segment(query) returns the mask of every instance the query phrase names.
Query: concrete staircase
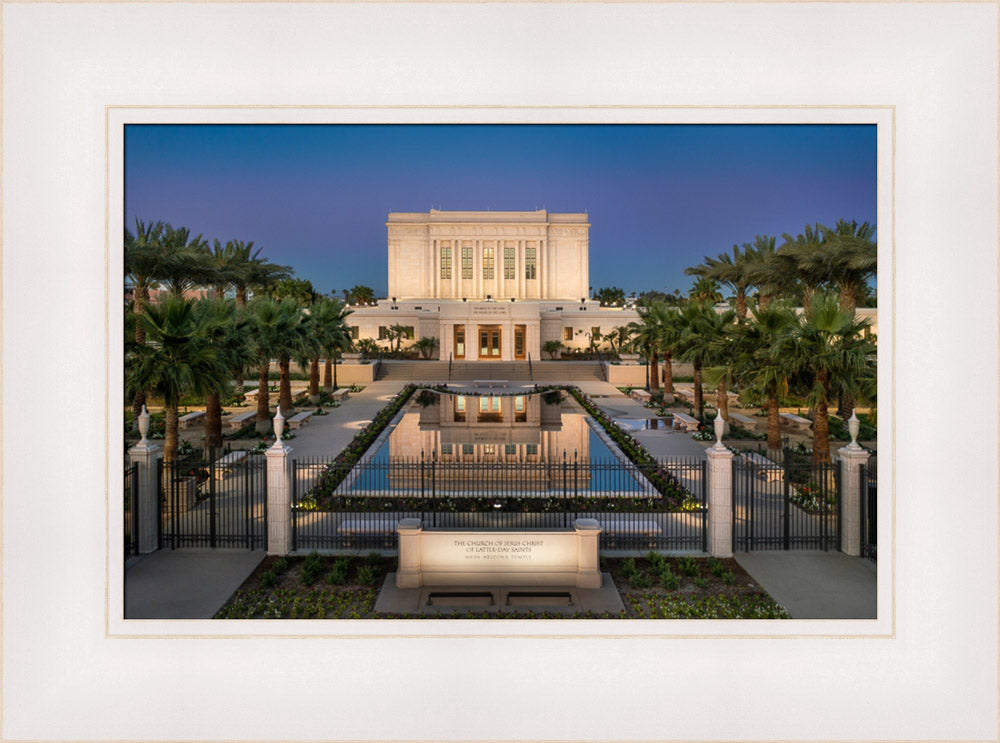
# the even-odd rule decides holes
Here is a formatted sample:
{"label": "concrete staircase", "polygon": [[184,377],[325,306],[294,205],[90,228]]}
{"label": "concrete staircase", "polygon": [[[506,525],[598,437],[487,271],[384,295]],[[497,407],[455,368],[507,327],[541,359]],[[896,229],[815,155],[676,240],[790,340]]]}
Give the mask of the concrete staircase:
{"label": "concrete staircase", "polygon": [[421,382],[469,381],[483,379],[499,379],[524,382],[552,383],[603,380],[597,361],[578,362],[574,361],[540,362],[532,361],[530,375],[528,362],[524,361],[457,361],[452,363],[450,379],[448,361],[417,361],[383,360],[380,379]]}

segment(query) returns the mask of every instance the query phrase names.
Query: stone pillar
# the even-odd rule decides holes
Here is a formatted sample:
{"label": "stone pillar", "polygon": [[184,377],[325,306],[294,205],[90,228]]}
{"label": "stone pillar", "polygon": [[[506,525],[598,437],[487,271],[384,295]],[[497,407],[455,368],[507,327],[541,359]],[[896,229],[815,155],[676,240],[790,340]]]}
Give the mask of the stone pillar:
{"label": "stone pillar", "polygon": [[708,457],[707,490],[708,518],[708,551],[713,557],[733,557],[732,530],[732,467],[733,453],[718,442],[714,446],[709,448],[706,453]]}
{"label": "stone pillar", "polygon": [[421,570],[420,537],[422,526],[420,519],[410,518],[401,520],[397,523],[399,566],[396,575],[396,587],[401,588],[419,588],[422,584]]}
{"label": "stone pillar", "polygon": [[580,588],[601,588],[602,580],[599,564],[599,537],[601,530],[599,522],[595,519],[575,519],[574,527],[579,538],[578,568],[576,585]]}
{"label": "stone pillar", "polygon": [[157,475],[159,461],[162,457],[162,451],[159,446],[145,439],[129,450],[130,463],[138,463],[137,501],[133,506],[138,508],[138,551],[141,555],[158,550],[159,484]]}
{"label": "stone pillar", "polygon": [[859,468],[867,463],[870,453],[855,443],[839,449],[842,487],[841,518],[841,549],[846,555],[857,556],[861,555],[861,488]]}
{"label": "stone pillar", "polygon": [[291,505],[292,477],[289,455],[292,448],[282,444],[280,437],[265,453],[267,465],[267,515],[268,555],[285,555],[292,550],[291,527]]}
{"label": "stone pillar", "polygon": [[138,509],[138,523],[137,546],[139,554],[149,553],[158,549],[159,497],[158,463],[162,456],[161,448],[147,439],[149,424],[149,415],[144,404],[138,419],[138,426],[142,439],[128,451],[130,462],[138,465],[137,502],[132,505]]}

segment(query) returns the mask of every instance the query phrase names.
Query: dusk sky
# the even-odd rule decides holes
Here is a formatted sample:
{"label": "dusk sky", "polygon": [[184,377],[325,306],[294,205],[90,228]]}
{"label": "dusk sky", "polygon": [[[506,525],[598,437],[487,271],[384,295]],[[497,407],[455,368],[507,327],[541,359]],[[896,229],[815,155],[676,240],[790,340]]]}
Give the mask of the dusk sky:
{"label": "dusk sky", "polygon": [[630,291],[688,289],[693,281],[683,270],[762,234],[799,233],[807,222],[831,225],[839,218],[876,223],[876,127],[870,125],[178,125],[128,125],[125,134],[125,224],[133,229],[136,218],[185,226],[207,238],[251,240],[270,261],[289,265],[323,294],[364,283],[385,297],[387,282],[387,215],[389,211],[468,210],[535,210],[590,214],[590,284],[595,288],[616,285]]}

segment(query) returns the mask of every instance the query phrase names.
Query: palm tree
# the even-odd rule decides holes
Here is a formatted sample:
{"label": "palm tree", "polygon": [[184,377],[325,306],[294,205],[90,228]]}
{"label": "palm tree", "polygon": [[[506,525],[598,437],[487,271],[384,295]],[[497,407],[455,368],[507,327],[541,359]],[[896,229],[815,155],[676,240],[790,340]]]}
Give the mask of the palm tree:
{"label": "palm tree", "polygon": [[[875,239],[875,227],[867,222],[860,225],[856,222],[839,219],[833,229],[823,227],[826,262],[830,280],[837,288],[840,308],[853,317],[856,306],[856,298],[866,286],[868,278],[874,276],[877,266],[877,251]],[[838,414],[845,418],[855,406],[856,401],[853,395],[846,393],[839,396]]]}
{"label": "palm tree", "polygon": [[213,345],[204,315],[197,311],[194,302],[180,298],[169,297],[159,305],[146,305],[140,320],[144,326],[147,343],[133,346],[126,358],[126,386],[132,390],[150,390],[163,397],[166,416],[166,428],[164,446],[164,460],[171,463],[176,459],[178,444],[178,408],[181,397],[186,394],[205,395],[217,390],[227,373],[217,348]]}
{"label": "palm tree", "polygon": [[829,272],[825,264],[825,249],[823,241],[823,226],[817,223],[813,225],[805,225],[803,232],[794,237],[787,233],[783,233],[783,244],[773,256],[774,281],[783,276],[790,285],[796,278],[802,287],[803,308],[808,310],[814,294],[821,289],[829,279]]}
{"label": "palm tree", "polygon": [[[689,301],[680,311],[681,332],[675,347],[679,360],[693,364],[695,405],[698,417],[704,419],[703,372],[706,367],[718,364],[720,356],[719,347],[719,339],[733,322],[735,315],[731,309],[718,314],[712,305],[704,301]],[[716,383],[722,386],[720,405],[726,415],[725,379],[721,379]]]}
{"label": "palm tree", "polygon": [[413,347],[420,352],[421,356],[425,359],[430,359],[432,353],[437,345],[437,339],[432,337],[422,337],[414,343]]}
{"label": "palm tree", "polygon": [[361,338],[354,345],[361,354],[363,358],[368,359],[379,353],[379,347],[375,340],[368,338]]}
{"label": "palm tree", "polygon": [[777,276],[774,269],[776,246],[776,238],[768,235],[755,235],[753,242],[749,244],[744,243],[744,248],[749,248],[745,253],[745,269],[749,283],[757,288],[758,306],[762,308],[767,306],[775,296],[780,296],[787,287],[787,277]]}
{"label": "palm tree", "polygon": [[735,321],[735,314],[732,309],[719,313],[709,304],[702,302],[690,302],[681,313],[684,327],[677,345],[680,350],[680,358],[694,366],[695,386],[695,402],[699,418],[704,418],[704,402],[701,389],[703,372],[707,371],[708,383],[717,387],[717,407],[722,413],[724,419],[728,420],[727,382],[730,376],[731,353],[728,341],[728,337]]}
{"label": "palm tree", "polygon": [[[229,253],[228,259],[229,279],[235,290],[236,305],[242,309],[246,309],[249,292],[255,289],[265,289],[280,280],[291,276],[291,267],[273,264],[258,256],[262,249],[253,250],[253,242],[245,242],[236,239],[228,241],[225,248]],[[236,374],[236,396],[238,401],[243,401],[243,373]]]}
{"label": "palm tree", "polygon": [[689,298],[694,301],[699,302],[715,303],[721,301],[722,296],[718,289],[718,283],[713,279],[705,277],[701,277],[696,280],[689,291]]}
{"label": "palm tree", "polygon": [[686,274],[700,277],[718,282],[730,287],[734,293],[737,317],[741,320],[747,316],[747,293],[753,282],[750,272],[754,247],[748,243],[743,243],[743,253],[737,245],[733,245],[731,257],[728,253],[720,253],[717,258],[705,257],[703,264],[685,269]]}
{"label": "palm tree", "polygon": [[339,300],[324,297],[312,304],[310,312],[318,338],[321,351],[326,356],[324,381],[323,386],[328,393],[337,387],[336,370],[337,355],[351,347],[350,333],[346,324],[346,318],[352,311],[346,308],[345,304]]}
{"label": "palm tree", "polygon": [[280,303],[266,297],[253,300],[250,305],[251,347],[258,369],[258,404],[256,420],[256,430],[261,433],[266,433],[270,426],[268,382],[268,375],[271,359],[278,357],[287,350],[287,339],[294,331],[301,314],[300,308],[291,300],[286,300]]}
{"label": "palm tree", "polygon": [[212,284],[215,277],[207,242],[199,235],[191,238],[190,230],[185,227],[175,228],[166,223],[161,238],[161,242],[166,254],[164,265],[163,278],[170,294],[176,297],[182,297],[186,291],[200,284]]}
{"label": "palm tree", "polygon": [[236,291],[236,300],[238,305],[246,307],[248,297],[248,293],[254,290],[267,290],[277,282],[292,277],[292,271],[290,267],[271,263],[265,259],[259,257],[260,249],[252,253],[253,242],[245,243],[234,241],[234,261],[238,266],[233,281]]}
{"label": "palm tree", "polygon": [[830,461],[828,408],[829,402],[842,392],[857,394],[866,379],[873,376],[870,359],[874,353],[874,345],[862,335],[868,321],[859,322],[840,309],[836,297],[828,293],[818,293],[792,332],[780,339],[772,350],[773,355],[785,358],[791,369],[806,374],[808,379],[808,401],[813,412],[813,463],[826,463]]}
{"label": "palm tree", "polygon": [[823,242],[827,255],[827,263],[830,281],[835,284],[838,290],[838,299],[841,309],[850,314],[854,314],[857,296],[870,277],[874,276],[877,266],[877,251],[875,239],[875,227],[866,222],[860,225],[856,222],[839,219],[833,229],[822,227],[823,235]]}
{"label": "palm tree", "polygon": [[663,323],[667,322],[667,315],[669,311],[664,303],[653,301],[638,309],[640,320],[629,324],[628,329],[631,338],[630,347],[644,356],[647,362],[649,373],[649,390],[651,394],[658,394],[660,390],[659,369],[659,356],[661,348],[661,335]]}
{"label": "palm tree", "polygon": [[209,300],[200,300],[196,305],[207,334],[227,371],[228,377],[206,396],[205,439],[205,449],[209,451],[222,446],[222,410],[221,397],[233,377],[239,377],[241,386],[243,370],[253,362],[247,331],[249,322],[245,312],[232,303],[218,297]]}
{"label": "palm tree", "polygon": [[400,349],[402,340],[405,338],[410,338],[412,334],[410,327],[399,324],[390,325],[386,330],[386,338],[391,342],[389,343],[395,342],[395,350],[397,353]]}
{"label": "palm tree", "polygon": [[766,306],[750,304],[750,322],[741,324],[734,338],[734,375],[741,382],[741,386],[757,390],[766,399],[767,421],[767,447],[770,455],[774,458],[780,455],[781,443],[779,406],[780,398],[787,395],[790,377],[794,372],[794,368],[784,356],[772,354],[772,349],[798,325],[798,319],[792,307],[787,302],[774,302]]}
{"label": "palm tree", "polygon": [[622,347],[626,346],[629,342],[630,338],[629,330],[627,326],[618,326],[609,331],[604,337],[609,343],[613,353],[619,353]]}
{"label": "palm tree", "polygon": [[[149,300],[149,292],[164,275],[165,252],[160,241],[164,226],[162,222],[146,223],[137,218],[135,234],[126,227],[124,233],[124,273],[132,282],[133,289],[134,339],[137,344],[143,344],[145,340],[145,329],[139,318]],[[146,390],[137,390],[132,402],[133,418],[136,421],[146,400]]]}
{"label": "palm tree", "polygon": [[348,290],[344,290],[345,302],[349,304],[358,305],[366,305],[374,303],[375,299],[375,293],[371,288],[363,285],[357,285]]}

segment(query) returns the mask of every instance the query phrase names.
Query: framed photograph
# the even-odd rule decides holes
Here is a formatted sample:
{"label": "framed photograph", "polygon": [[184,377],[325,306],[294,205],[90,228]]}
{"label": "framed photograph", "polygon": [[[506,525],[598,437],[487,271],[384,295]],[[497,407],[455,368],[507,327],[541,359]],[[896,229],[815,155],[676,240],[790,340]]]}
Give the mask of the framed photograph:
{"label": "framed photograph", "polygon": [[[3,530],[1,740],[997,740],[997,7],[995,3],[2,3]],[[655,289],[665,295],[699,278],[685,272],[758,237],[840,218],[877,225],[878,450],[874,612],[842,610],[846,598],[831,592],[819,618],[749,619],[172,618],[145,595],[151,614],[128,617],[123,413],[125,230],[191,228],[183,243],[249,241],[274,265],[292,264],[316,291],[352,307],[351,340],[381,345],[383,360],[429,338],[431,360],[515,370],[531,356],[536,365],[601,363],[615,302]],[[176,563],[199,550],[227,549],[236,561],[283,538],[303,558],[326,538],[356,541],[360,564],[377,514],[323,510],[360,482],[382,500],[427,488],[426,451],[433,461],[510,456],[523,479],[542,445],[498,428],[551,414],[545,402],[518,395],[508,374],[472,372],[446,401],[412,402],[413,439],[394,443],[377,426],[380,407],[351,419],[377,446],[410,459],[407,469],[352,471],[327,488],[312,489],[326,474],[290,460],[327,418],[252,432],[266,441],[258,480],[242,479],[243,512],[221,505],[237,472],[251,472],[232,446],[200,466],[167,474],[171,514],[210,512],[209,521],[160,521]],[[728,536],[732,548],[799,535],[835,552],[844,548],[816,481],[788,481],[781,497],[796,498],[794,518],[769,526],[733,504],[732,522],[691,522],[704,555],[710,540]],[[572,554],[576,591],[601,570],[584,549],[530,543],[427,542],[420,560],[383,566],[414,578],[461,558],[481,567]],[[596,449],[651,439],[584,392],[560,426]],[[618,539],[686,539],[670,512],[644,514],[625,530],[624,520],[597,516],[596,527]],[[694,472],[641,473],[634,491],[677,483],[703,499],[719,480]],[[341,359],[344,388],[379,382],[373,358]],[[287,524],[264,517],[285,481],[294,500]],[[464,505],[506,512],[523,489]],[[564,464],[556,487],[580,496],[580,468]],[[768,472],[747,470],[761,499],[769,493]],[[611,490],[587,468],[587,498]],[[159,503],[164,471],[144,469]],[[547,340],[571,358],[543,360]],[[133,534],[152,534],[140,511]],[[427,183],[418,204],[407,184]]]}

